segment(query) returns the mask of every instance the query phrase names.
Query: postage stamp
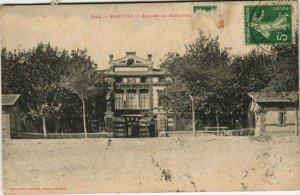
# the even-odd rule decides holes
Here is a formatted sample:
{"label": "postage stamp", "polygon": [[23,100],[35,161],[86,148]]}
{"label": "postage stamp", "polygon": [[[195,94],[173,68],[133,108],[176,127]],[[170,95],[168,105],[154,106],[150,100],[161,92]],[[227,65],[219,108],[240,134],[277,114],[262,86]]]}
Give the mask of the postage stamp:
{"label": "postage stamp", "polygon": [[292,18],[291,20],[292,10],[291,5],[262,5],[256,6],[250,5],[246,5],[244,14],[245,16],[245,32],[246,44],[283,44],[292,43]]}

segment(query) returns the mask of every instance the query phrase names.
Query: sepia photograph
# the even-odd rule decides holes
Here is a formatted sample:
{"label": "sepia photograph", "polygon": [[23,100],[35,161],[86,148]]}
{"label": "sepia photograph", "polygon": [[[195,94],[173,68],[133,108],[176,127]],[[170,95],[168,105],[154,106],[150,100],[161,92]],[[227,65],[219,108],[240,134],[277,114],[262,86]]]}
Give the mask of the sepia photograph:
{"label": "sepia photograph", "polygon": [[2,164],[3,194],[149,193],[288,191],[296,191],[300,189],[299,86],[298,21],[298,3],[293,0],[285,1],[262,1],[140,2],[72,4],[0,5],[1,40]]}

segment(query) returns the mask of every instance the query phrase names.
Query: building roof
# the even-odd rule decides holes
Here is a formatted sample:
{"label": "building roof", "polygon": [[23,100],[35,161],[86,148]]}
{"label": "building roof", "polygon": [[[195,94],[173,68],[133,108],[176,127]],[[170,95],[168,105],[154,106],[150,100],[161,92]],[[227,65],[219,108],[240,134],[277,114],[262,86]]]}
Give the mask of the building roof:
{"label": "building roof", "polygon": [[104,69],[106,70],[101,70],[101,72],[108,76],[148,76],[163,75],[167,75],[167,74],[164,70],[160,69],[154,69],[151,71],[134,71],[120,72],[120,71],[118,72],[112,71],[108,69]]}
{"label": "building roof", "polygon": [[10,106],[14,105],[19,98],[20,96],[20,94],[2,94],[2,105],[6,106],[6,105]]}
{"label": "building roof", "polygon": [[152,55],[150,54],[148,55],[148,59],[146,59],[136,56],[136,52],[126,52],[126,56],[121,58],[115,59],[113,59],[113,55],[110,55],[110,60],[109,64],[114,66],[121,67],[125,66],[126,67],[130,66],[131,67],[145,67],[152,66],[153,64],[152,59]]}
{"label": "building roof", "polygon": [[164,72],[156,72],[150,71],[146,71],[144,72],[110,72],[104,73],[108,76],[133,76],[131,77],[138,76],[158,76],[162,75],[163,76],[167,74]]}
{"label": "building roof", "polygon": [[298,91],[295,91],[291,92],[288,93],[286,92],[281,93],[269,92],[251,92],[247,94],[257,103],[262,102],[294,102],[299,100],[299,93]]}

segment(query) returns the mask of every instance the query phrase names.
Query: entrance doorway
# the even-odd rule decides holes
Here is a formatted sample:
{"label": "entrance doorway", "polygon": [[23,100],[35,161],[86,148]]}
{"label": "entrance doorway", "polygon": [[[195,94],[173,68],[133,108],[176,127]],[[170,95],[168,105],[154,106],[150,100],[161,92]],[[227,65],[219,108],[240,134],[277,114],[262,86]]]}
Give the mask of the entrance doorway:
{"label": "entrance doorway", "polygon": [[126,123],[126,137],[130,137],[134,138],[135,137],[139,137],[139,123],[136,121],[129,121],[127,122]]}
{"label": "entrance doorway", "polygon": [[137,115],[131,114],[127,114],[129,115],[122,115],[123,118],[124,116],[125,122],[126,137],[130,138],[139,137],[140,135],[139,131],[140,127],[139,124],[140,120],[143,116],[144,115],[140,115],[136,114]]}
{"label": "entrance doorway", "polygon": [[156,135],[155,121],[146,115],[138,114],[126,114],[120,116],[123,117],[123,118],[125,122],[124,125],[124,134],[129,138],[148,137],[155,137]]}

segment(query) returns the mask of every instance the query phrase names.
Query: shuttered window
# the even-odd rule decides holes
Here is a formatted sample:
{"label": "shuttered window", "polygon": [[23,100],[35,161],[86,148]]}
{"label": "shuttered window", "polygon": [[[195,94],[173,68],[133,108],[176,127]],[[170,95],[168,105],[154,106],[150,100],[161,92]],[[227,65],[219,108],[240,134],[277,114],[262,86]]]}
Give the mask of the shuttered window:
{"label": "shuttered window", "polygon": [[119,90],[121,91],[116,91],[115,94],[115,108],[116,110],[123,109],[124,109],[124,95],[123,91]]}
{"label": "shuttered window", "polygon": [[139,108],[142,109],[149,109],[149,95],[148,90],[144,89],[142,90],[140,90],[139,103]]}
{"label": "shuttered window", "polygon": [[127,109],[137,109],[138,101],[138,93],[137,95],[136,90],[128,90],[127,93],[127,102],[126,100]]}

